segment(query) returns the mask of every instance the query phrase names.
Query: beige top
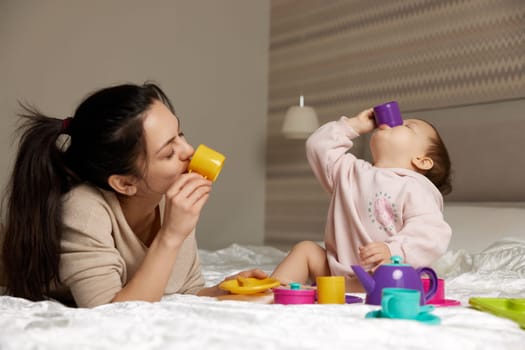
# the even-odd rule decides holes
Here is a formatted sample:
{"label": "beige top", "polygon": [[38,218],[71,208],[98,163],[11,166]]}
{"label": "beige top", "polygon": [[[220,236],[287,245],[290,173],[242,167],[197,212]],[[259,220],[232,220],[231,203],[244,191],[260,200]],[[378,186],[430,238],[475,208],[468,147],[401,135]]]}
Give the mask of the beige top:
{"label": "beige top", "polygon": [[[60,280],[68,288],[78,307],[92,307],[110,302],[139,268],[146,254],[148,248],[133,232],[126,221],[116,194],[92,186],[80,185],[64,196],[64,214],[63,219],[64,227],[61,245]],[[180,293],[185,294],[195,294],[205,285],[201,272],[194,231],[187,238],[180,249],[169,280],[164,294]],[[66,294],[57,290],[56,297],[60,300]]]}

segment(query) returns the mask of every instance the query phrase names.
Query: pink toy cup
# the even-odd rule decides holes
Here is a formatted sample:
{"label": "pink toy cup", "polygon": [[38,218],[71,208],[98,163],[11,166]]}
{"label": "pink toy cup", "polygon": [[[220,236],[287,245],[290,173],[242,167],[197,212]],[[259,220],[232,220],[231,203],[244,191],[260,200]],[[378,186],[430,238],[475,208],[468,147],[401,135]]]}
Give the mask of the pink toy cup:
{"label": "pink toy cup", "polygon": [[[461,305],[461,301],[450,299],[446,299],[445,290],[445,280],[441,278],[437,278],[437,289],[435,295],[426,302],[426,304],[430,304],[437,307],[441,307],[456,306]],[[430,283],[429,278],[422,278],[422,284],[425,291],[429,289]]]}
{"label": "pink toy cup", "polygon": [[295,304],[315,304],[315,296],[316,292],[315,289],[290,289],[280,287],[280,288],[273,288],[274,300],[274,304],[282,304],[286,305]]}
{"label": "pink toy cup", "polygon": [[[444,288],[445,283],[444,279],[438,277],[437,282],[437,289],[435,295],[427,301],[427,304],[438,304],[445,300],[445,286]],[[429,290],[430,284],[430,280],[427,278],[422,278],[422,280],[423,288],[425,292]]]}

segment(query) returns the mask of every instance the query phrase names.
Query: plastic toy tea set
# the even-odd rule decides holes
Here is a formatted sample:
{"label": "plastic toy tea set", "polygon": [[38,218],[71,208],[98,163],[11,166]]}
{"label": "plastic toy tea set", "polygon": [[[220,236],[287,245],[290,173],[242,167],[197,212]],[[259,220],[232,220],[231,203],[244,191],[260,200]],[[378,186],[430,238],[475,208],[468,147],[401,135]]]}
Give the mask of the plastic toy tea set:
{"label": "plastic toy tea set", "polygon": [[365,300],[357,296],[345,293],[345,278],[341,276],[322,276],[317,278],[314,286],[302,285],[298,283],[291,283],[287,286],[282,286],[278,280],[271,278],[262,279],[250,278],[241,278],[224,281],[219,287],[235,294],[251,294],[264,292],[270,289],[273,291],[273,303],[278,304],[347,304],[364,302],[371,305],[380,305],[381,309],[367,313],[365,318],[384,318],[413,320],[428,324],[440,324],[440,318],[430,313],[437,307],[460,305],[459,301],[445,299],[444,280],[438,278],[434,270],[428,267],[416,269],[407,264],[402,264],[400,256],[392,256],[392,263],[379,266],[372,276],[359,265],[352,265],[352,269],[365,289],[366,293]]}
{"label": "plastic toy tea set", "polygon": [[[409,265],[401,263],[401,257],[393,255],[391,264],[385,264],[378,267],[373,276],[372,276],[359,265],[352,265],[352,269],[367,292],[366,300],[366,304],[381,305],[381,309],[367,313],[365,318],[385,318],[410,319],[429,324],[440,324],[440,318],[430,313],[436,306],[443,306],[442,300],[433,299],[434,304],[429,303],[438,291],[438,279],[434,270],[428,267],[424,267],[416,269]],[[424,279],[428,285],[426,290],[423,284]],[[443,289],[441,295],[445,294]],[[441,283],[444,289],[444,282]],[[426,274],[429,278],[424,278]]]}
{"label": "plastic toy tea set", "polygon": [[[381,306],[380,309],[368,312],[364,317],[369,319],[380,318],[412,320],[431,325],[441,324],[440,318],[431,312],[437,307],[461,306],[459,301],[445,298],[445,281],[437,276],[433,269],[426,267],[416,269],[407,264],[402,264],[400,256],[392,256],[392,263],[379,266],[372,276],[359,265],[351,266],[366,291],[365,300],[357,296],[345,293],[345,281],[343,276],[324,276],[316,278],[316,284],[312,286],[302,285],[298,283],[292,283],[283,287],[278,280],[271,278],[260,279],[252,278],[240,278],[224,281],[219,287],[235,294],[259,294],[273,290],[273,304],[342,304],[363,303]],[[489,312],[495,315],[513,320],[525,329],[525,299],[513,299],[472,297],[469,301],[470,305],[479,310]]]}

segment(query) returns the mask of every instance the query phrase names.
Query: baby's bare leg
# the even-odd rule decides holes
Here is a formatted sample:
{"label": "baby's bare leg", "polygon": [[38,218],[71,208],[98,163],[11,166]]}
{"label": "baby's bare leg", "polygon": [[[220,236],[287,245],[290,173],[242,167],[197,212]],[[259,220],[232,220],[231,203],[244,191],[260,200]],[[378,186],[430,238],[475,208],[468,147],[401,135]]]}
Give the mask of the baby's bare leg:
{"label": "baby's bare leg", "polygon": [[282,284],[288,284],[292,282],[305,283],[309,280],[314,281],[317,276],[329,276],[330,274],[326,256],[326,251],[316,243],[311,241],[304,241],[295,245],[287,256],[275,269],[271,276],[281,281]]}

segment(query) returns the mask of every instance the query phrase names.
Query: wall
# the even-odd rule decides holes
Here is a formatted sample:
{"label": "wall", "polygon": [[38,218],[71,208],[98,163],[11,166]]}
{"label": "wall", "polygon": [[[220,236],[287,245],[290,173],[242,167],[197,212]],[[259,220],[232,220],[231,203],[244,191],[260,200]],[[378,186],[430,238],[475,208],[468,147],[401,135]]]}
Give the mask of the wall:
{"label": "wall", "polygon": [[47,0],[43,1],[5,0],[0,3],[0,130],[1,134],[0,155],[0,184],[5,185],[14,154],[12,133],[19,100],[33,104],[47,114],[58,117],[67,117],[87,93],[105,86],[125,82],[141,83],[148,79],[158,82],[172,100],[189,142],[196,145],[203,142],[227,155],[224,169],[214,187],[212,196],[201,216],[197,236],[201,248],[219,248],[235,242],[257,244],[262,243],[264,226],[265,168],[264,162],[267,103],[267,74],[269,23],[269,0],[223,0],[219,1],[189,0],[158,0],[145,2],[137,0],[87,1]]}

